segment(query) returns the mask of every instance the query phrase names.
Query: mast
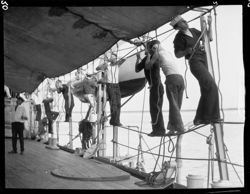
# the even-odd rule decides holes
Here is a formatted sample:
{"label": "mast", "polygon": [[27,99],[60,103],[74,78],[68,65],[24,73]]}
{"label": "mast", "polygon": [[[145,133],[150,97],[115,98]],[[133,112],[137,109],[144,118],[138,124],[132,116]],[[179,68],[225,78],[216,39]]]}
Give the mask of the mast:
{"label": "mast", "polygon": [[176,161],[177,167],[176,182],[179,184],[181,184],[181,169],[182,165],[181,152],[181,146],[183,135],[179,135],[178,137],[177,135],[176,151]]}
{"label": "mast", "polygon": [[[215,123],[213,124],[212,124],[214,131],[215,137],[215,141],[217,153],[216,155],[218,160],[219,160],[218,163],[220,178],[220,180],[229,180],[228,168],[226,163],[220,161],[226,161],[226,155],[224,147],[223,130],[223,124],[221,123]],[[202,40],[205,48],[206,54],[207,59],[208,69],[211,75],[215,78],[214,74],[212,58],[210,46],[210,42],[208,34],[207,25],[204,15],[203,17],[200,17],[201,27],[202,32],[205,27],[205,32]]]}

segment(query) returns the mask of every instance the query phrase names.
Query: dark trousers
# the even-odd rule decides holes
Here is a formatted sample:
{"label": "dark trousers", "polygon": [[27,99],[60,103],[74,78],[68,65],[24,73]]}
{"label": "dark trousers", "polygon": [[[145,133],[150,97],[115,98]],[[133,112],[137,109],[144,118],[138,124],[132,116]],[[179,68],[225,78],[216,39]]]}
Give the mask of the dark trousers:
{"label": "dark trousers", "polygon": [[69,118],[72,116],[72,111],[74,106],[74,102],[72,101],[69,107],[69,103],[68,99],[66,100],[65,98],[65,122],[69,122]]}
{"label": "dark trousers", "polygon": [[53,120],[56,120],[57,116],[58,118],[59,113],[54,111],[51,111],[50,107],[50,103],[54,100],[53,99],[49,99],[47,100],[43,100],[45,111],[46,117],[47,115],[48,123],[48,132],[52,134],[53,134],[53,127],[52,129]]}
{"label": "dark trousers", "polygon": [[110,125],[116,125],[120,124],[120,118],[121,100],[121,96],[119,84],[114,84],[108,83],[106,84],[107,88],[107,95],[109,99],[110,107],[111,117],[110,121]]}
{"label": "dark trousers", "polygon": [[150,111],[152,127],[153,132],[161,132],[165,133],[165,130],[163,116],[162,111],[163,99],[164,89],[162,83],[159,83],[159,85],[154,85],[154,86],[150,88],[150,94],[149,98],[150,104]]}
{"label": "dark trousers", "polygon": [[17,134],[19,137],[20,145],[20,149],[22,153],[24,150],[24,139],[23,135],[24,127],[24,123],[20,122],[13,122],[12,125],[12,145],[13,151],[17,152]]}
{"label": "dark trousers", "polygon": [[207,121],[211,121],[216,120],[220,118],[219,105],[219,100],[218,89],[216,84],[213,78],[209,72],[208,69],[205,56],[203,57],[197,57],[190,60],[190,69],[193,75],[195,76],[199,83],[201,95],[196,113],[196,115],[194,119],[194,122],[198,120]]}
{"label": "dark trousers", "polygon": [[40,104],[36,104],[35,106],[36,110],[36,121],[40,121],[41,119],[41,105]]}
{"label": "dark trousers", "polygon": [[166,78],[165,85],[166,83],[166,90],[167,96],[169,103],[169,119],[167,129],[171,130],[172,131],[184,131],[184,127],[182,119],[180,112],[182,103],[184,87],[184,81],[182,76],[177,74],[171,74],[173,75],[168,75]]}

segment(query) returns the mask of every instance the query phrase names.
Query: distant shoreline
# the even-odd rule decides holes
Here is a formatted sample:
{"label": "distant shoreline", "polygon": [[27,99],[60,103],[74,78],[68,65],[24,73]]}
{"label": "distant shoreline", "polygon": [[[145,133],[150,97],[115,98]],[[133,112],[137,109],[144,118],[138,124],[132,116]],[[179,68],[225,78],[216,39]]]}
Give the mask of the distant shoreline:
{"label": "distant shoreline", "polygon": [[[241,110],[245,110],[245,108],[223,108],[223,111],[234,111]],[[121,112],[126,113],[135,113],[143,111],[141,110],[121,110]],[[181,112],[193,112],[197,110],[195,109],[185,109],[181,110]],[[162,110],[162,112],[170,112],[167,110]],[[82,112],[77,111],[72,112],[75,113],[81,113]],[[144,110],[144,112],[149,112],[149,110]],[[83,111],[82,113],[86,113],[86,111]]]}

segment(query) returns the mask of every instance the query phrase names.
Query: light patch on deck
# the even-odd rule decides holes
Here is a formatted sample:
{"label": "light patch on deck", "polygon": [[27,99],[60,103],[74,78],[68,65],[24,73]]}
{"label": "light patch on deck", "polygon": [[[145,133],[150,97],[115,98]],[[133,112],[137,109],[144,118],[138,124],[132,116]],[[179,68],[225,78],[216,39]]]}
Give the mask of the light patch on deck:
{"label": "light patch on deck", "polygon": [[75,166],[63,167],[55,169],[51,171],[51,174],[58,177],[63,178],[75,180],[88,181],[117,181],[126,180],[130,179],[130,175],[111,166],[105,165],[106,164],[102,164],[100,165],[96,165],[96,169],[100,169],[101,170],[90,171],[86,168],[82,168],[82,166]]}

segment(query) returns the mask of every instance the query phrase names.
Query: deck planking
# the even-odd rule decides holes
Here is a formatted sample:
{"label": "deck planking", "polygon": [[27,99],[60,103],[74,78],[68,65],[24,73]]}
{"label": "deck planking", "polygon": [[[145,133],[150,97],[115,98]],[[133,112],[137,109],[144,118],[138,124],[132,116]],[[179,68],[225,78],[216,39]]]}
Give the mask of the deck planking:
{"label": "deck planking", "polygon": [[[58,168],[66,167],[78,169],[92,175],[97,175],[95,176],[106,174],[110,176],[110,173],[115,171],[115,174],[121,174],[126,173],[119,169],[107,164],[105,164],[99,161],[84,159],[76,155],[60,150],[53,150],[47,149],[43,143],[32,140],[25,140],[25,148],[24,155],[16,154],[7,154],[11,149],[11,139],[5,139],[5,188],[10,188],[55,189],[125,189],[145,189],[133,184],[136,182],[141,180],[131,176],[129,180],[115,181],[106,181],[102,182],[96,181],[92,181],[70,180],[57,177],[52,175],[51,171]],[[18,149],[19,147],[19,141],[18,143]]]}

